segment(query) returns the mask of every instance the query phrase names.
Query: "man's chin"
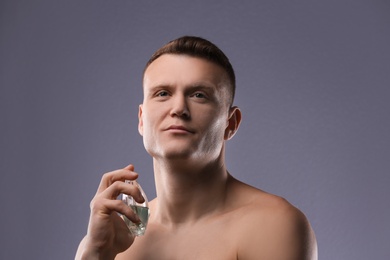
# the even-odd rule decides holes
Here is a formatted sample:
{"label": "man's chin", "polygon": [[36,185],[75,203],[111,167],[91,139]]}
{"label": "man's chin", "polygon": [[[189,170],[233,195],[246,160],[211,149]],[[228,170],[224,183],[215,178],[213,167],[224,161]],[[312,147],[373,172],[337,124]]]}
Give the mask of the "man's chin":
{"label": "man's chin", "polygon": [[157,158],[165,160],[180,161],[186,161],[191,160],[193,154],[192,153],[176,152],[167,152],[163,153],[157,154],[152,155],[153,158]]}
{"label": "man's chin", "polygon": [[159,160],[174,161],[178,162],[179,161],[190,161],[194,159],[196,154],[194,151],[187,149],[181,149],[175,148],[177,149],[166,149],[162,150],[152,149],[148,149],[147,151],[152,158]]}

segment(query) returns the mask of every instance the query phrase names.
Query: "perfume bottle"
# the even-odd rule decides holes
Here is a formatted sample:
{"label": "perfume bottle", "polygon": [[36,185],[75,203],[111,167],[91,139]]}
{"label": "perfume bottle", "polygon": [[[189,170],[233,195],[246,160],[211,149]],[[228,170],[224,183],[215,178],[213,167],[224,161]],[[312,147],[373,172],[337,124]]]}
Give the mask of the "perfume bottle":
{"label": "perfume bottle", "polygon": [[138,215],[140,219],[140,223],[135,223],[129,220],[126,216],[122,215],[122,217],[124,221],[128,227],[131,233],[136,236],[140,236],[144,235],[147,225],[150,213],[150,211],[148,205],[148,200],[146,196],[146,195],[141,187],[135,180],[133,181],[126,180],[125,183],[130,183],[128,184],[135,185],[139,189],[145,201],[143,203],[139,203],[134,200],[130,195],[122,194],[122,201],[128,206]]}

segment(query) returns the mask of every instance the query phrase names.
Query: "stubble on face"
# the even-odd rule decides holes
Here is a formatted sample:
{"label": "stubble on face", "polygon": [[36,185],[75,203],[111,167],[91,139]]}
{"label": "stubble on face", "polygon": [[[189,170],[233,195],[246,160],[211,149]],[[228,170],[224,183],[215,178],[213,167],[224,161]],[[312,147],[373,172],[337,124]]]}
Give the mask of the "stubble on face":
{"label": "stubble on face", "polygon": [[[143,137],[145,148],[152,157],[162,159],[169,159],[180,158],[184,160],[192,159],[199,160],[208,160],[220,156],[224,142],[224,132],[227,125],[230,104],[229,103],[228,78],[225,71],[217,65],[203,59],[182,55],[165,54],[154,61],[147,69],[144,76],[144,101],[140,108],[140,115],[139,131]],[[165,131],[170,125],[181,126],[189,130],[189,133],[181,133],[177,131]],[[179,115],[178,110],[186,110],[187,115]]]}

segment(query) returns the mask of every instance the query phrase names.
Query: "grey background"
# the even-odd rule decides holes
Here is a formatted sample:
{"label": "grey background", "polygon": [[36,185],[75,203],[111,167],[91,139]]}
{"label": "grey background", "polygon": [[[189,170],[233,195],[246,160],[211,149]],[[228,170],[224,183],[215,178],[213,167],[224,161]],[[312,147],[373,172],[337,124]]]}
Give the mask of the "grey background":
{"label": "grey background", "polygon": [[142,100],[141,82],[143,66],[151,54],[165,42],[185,34],[202,36],[214,42],[226,52],[235,68],[238,86],[236,104],[243,110],[243,123],[237,135],[228,143],[227,162],[229,169],[234,176],[259,188],[284,197],[303,211],[310,220],[318,238],[320,259],[390,259],[390,188],[390,135],[389,111],[390,85],[390,5],[388,1],[337,0],[323,1],[124,1],[4,1],[0,2],[0,52],[1,180],[0,259],[72,259],[80,240],[86,231],[89,214],[89,204],[103,173],[134,163],[142,185],[151,200],[155,195],[151,160],[144,150],[137,128],[137,109]]}

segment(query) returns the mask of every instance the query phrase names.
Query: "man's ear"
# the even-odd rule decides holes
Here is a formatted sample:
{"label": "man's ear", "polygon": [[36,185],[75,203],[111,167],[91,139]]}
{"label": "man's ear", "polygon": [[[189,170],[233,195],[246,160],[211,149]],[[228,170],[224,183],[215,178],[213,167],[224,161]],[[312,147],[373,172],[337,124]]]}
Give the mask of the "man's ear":
{"label": "man's ear", "polygon": [[139,105],[138,120],[139,118],[138,130],[141,136],[143,136],[143,125],[142,110],[142,105],[143,104]]}
{"label": "man's ear", "polygon": [[234,106],[229,109],[229,116],[226,129],[225,130],[224,139],[227,140],[231,139],[234,136],[238,129],[241,122],[242,117],[240,109],[238,107]]}

